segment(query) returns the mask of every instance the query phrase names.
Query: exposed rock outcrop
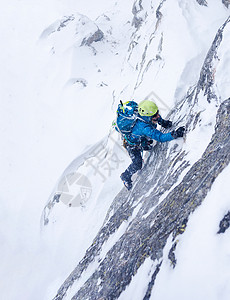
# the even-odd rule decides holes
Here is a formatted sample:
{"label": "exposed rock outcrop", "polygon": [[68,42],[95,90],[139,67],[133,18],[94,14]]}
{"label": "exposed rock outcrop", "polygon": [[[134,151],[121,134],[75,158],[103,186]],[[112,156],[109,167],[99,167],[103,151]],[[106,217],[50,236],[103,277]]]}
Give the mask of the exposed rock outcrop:
{"label": "exposed rock outcrop", "polygon": [[219,229],[218,234],[222,233],[226,233],[225,232],[230,226],[230,210],[224,217],[221,221],[219,225]]}
{"label": "exposed rock outcrop", "polygon": [[[197,1],[199,5],[206,6],[208,6],[208,1],[206,0],[195,0]],[[228,8],[230,4],[230,1],[228,0],[222,0],[222,3]]]}
{"label": "exposed rock outcrop", "polygon": [[228,8],[230,4],[230,1],[228,0],[222,0],[222,3]]}
{"label": "exposed rock outcrop", "polygon": [[90,46],[92,46],[90,45],[94,42],[98,42],[103,40],[104,36],[103,32],[98,28],[97,30],[88,37],[83,39],[82,44],[81,42],[81,46],[85,45]]}
{"label": "exposed rock outcrop", "polygon": [[197,1],[199,5],[207,6],[208,4],[206,0],[195,0]]}
{"label": "exposed rock outcrop", "polygon": [[138,14],[143,10],[142,1],[143,0],[136,0],[134,4],[133,5],[132,12],[134,16],[132,21],[132,25],[136,28],[138,29],[141,25],[143,21],[143,18]]}

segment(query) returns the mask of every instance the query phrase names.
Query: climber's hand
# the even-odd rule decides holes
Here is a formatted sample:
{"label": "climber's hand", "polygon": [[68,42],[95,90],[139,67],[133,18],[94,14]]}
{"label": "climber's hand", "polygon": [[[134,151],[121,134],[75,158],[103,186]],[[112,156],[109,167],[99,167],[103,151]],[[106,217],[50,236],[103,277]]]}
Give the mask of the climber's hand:
{"label": "climber's hand", "polygon": [[183,137],[185,130],[185,128],[183,127],[179,127],[178,129],[171,132],[171,136],[172,135],[174,139],[181,137]]}
{"label": "climber's hand", "polygon": [[163,121],[162,125],[164,128],[168,128],[172,127],[172,122],[169,120],[164,120],[164,123]]}

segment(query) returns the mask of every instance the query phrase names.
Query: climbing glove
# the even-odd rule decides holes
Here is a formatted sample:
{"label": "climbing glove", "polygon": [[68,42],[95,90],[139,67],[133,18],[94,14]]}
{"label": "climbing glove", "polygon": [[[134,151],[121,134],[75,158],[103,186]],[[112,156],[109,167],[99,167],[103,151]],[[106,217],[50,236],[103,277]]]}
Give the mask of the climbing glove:
{"label": "climbing glove", "polygon": [[164,123],[163,121],[162,125],[164,128],[168,128],[172,127],[172,122],[169,120],[164,120]]}
{"label": "climbing glove", "polygon": [[185,129],[184,127],[179,127],[178,129],[171,132],[171,136],[172,135],[174,139],[181,137],[183,137]]}
{"label": "climbing glove", "polygon": [[160,118],[158,122],[158,124],[165,128],[170,128],[172,126],[172,122],[168,120],[163,120],[165,119]]}

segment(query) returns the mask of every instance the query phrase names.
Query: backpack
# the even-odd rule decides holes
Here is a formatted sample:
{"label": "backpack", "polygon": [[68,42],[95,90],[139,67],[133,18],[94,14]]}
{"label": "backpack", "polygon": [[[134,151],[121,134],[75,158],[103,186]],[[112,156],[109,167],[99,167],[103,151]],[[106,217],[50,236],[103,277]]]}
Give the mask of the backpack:
{"label": "backpack", "polygon": [[130,101],[126,102],[123,104],[121,100],[120,103],[118,106],[117,112],[116,127],[117,129],[120,133],[125,135],[131,133],[134,126],[136,122],[138,114],[138,104],[134,101]]}

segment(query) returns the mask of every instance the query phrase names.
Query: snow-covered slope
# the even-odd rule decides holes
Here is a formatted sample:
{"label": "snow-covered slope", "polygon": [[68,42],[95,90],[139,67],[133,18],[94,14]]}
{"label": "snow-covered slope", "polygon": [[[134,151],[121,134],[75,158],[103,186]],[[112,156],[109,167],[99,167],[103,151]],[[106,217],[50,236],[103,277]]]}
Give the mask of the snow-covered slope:
{"label": "snow-covered slope", "polygon": [[[1,255],[4,261],[1,272],[1,291],[3,299],[171,299],[229,299],[229,272],[227,267],[229,254],[229,232],[218,234],[219,224],[229,210],[228,192],[229,160],[229,85],[230,61],[228,48],[230,36],[228,1],[190,1],[186,0],[128,1],[89,1],[86,6],[85,1],[43,1],[31,6],[28,1],[24,0],[14,6],[6,5],[1,34],[1,40],[5,46],[1,59],[4,66],[1,104],[2,166],[1,179],[3,190],[1,197]],[[120,145],[121,141],[115,132],[109,130],[119,101],[132,99],[139,101],[147,98],[157,102],[163,116],[168,115],[176,127],[185,125],[187,130],[186,138],[162,145],[157,144],[135,181],[134,189],[129,193],[122,188],[119,175],[129,163],[129,158]],[[20,20],[15,22],[18,11],[22,11]],[[228,224],[228,214],[223,224]],[[41,228],[39,219],[42,211]]]}

